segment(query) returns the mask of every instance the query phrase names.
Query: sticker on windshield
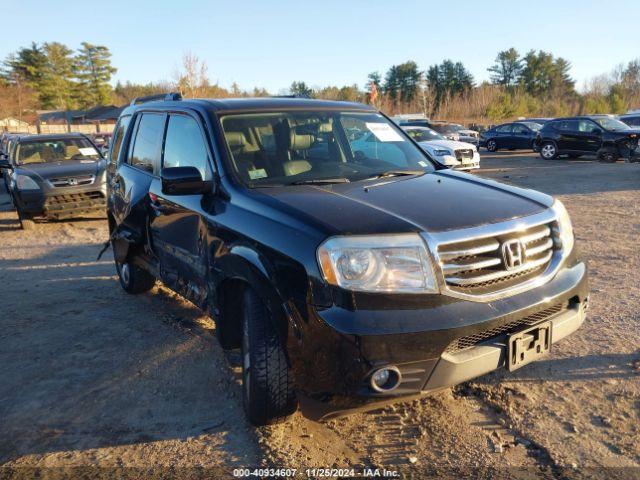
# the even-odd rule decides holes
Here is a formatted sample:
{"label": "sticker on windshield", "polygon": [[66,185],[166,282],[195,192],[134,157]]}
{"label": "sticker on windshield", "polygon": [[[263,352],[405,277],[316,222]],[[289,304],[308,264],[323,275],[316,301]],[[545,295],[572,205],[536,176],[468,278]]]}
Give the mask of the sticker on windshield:
{"label": "sticker on windshield", "polygon": [[86,156],[97,155],[97,151],[92,147],[87,147],[83,148],[80,148],[78,149],[81,155]]}
{"label": "sticker on windshield", "polygon": [[404,140],[397,131],[394,130],[389,124],[385,123],[373,123],[367,122],[366,127],[374,134],[376,138],[382,142],[400,142],[404,141]]}
{"label": "sticker on windshield", "polygon": [[259,179],[267,177],[267,174],[265,169],[256,169],[248,171],[249,177],[252,181],[253,180]]}

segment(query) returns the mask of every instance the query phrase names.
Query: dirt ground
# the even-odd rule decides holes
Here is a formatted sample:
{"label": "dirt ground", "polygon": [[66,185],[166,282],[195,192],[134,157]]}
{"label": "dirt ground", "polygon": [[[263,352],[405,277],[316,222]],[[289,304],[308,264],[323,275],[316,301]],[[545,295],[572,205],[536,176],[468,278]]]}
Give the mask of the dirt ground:
{"label": "dirt ground", "polygon": [[237,353],[224,354],[215,340],[215,325],[194,307],[163,287],[156,286],[148,295],[128,296],[118,286],[109,253],[99,262],[95,258],[108,233],[103,219],[40,224],[31,232],[22,231],[3,191],[0,201],[0,479],[4,474],[31,475],[33,468],[95,477],[97,473],[134,472],[137,478],[154,475],[173,476],[188,472],[196,476],[231,477],[235,468],[273,467],[296,468],[306,478],[305,468],[385,468],[413,478],[452,477],[473,472],[477,477],[546,478],[640,478],[640,254],[640,164],[601,164],[590,160],[545,162],[525,152],[483,155],[481,175],[550,193],[561,198],[572,215],[578,243],[591,268],[591,309],[581,330],[555,346],[548,358],[512,373],[501,371],[418,401],[317,424],[296,413],[289,422],[259,430],[246,423],[242,411]]}

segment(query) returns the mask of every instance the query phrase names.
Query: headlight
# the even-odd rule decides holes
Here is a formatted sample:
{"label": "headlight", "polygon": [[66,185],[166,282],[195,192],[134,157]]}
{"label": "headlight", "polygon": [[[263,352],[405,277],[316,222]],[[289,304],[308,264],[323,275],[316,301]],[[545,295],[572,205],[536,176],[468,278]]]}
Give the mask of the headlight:
{"label": "headlight", "polygon": [[565,207],[561,201],[556,199],[552,208],[556,213],[559,232],[559,238],[563,252],[565,256],[569,254],[573,248],[574,244],[574,235],[571,221],[568,213]]}
{"label": "headlight", "polygon": [[16,188],[20,190],[39,190],[40,188],[36,182],[30,177],[25,175],[17,175],[15,180]]}
{"label": "headlight", "polygon": [[334,237],[324,242],[318,249],[318,259],[323,276],[328,283],[356,291],[406,293],[437,293],[437,286],[429,255],[419,234],[399,234],[394,235]]}
{"label": "headlight", "polygon": [[439,156],[451,155],[450,154],[452,153],[448,150],[444,150],[440,149],[441,150],[435,150],[433,151],[434,155]]}

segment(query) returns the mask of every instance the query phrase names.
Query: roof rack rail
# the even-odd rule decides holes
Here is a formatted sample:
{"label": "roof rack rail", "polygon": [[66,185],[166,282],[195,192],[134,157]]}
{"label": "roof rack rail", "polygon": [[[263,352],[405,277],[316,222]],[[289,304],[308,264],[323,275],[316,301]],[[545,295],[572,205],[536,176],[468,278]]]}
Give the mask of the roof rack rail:
{"label": "roof rack rail", "polygon": [[269,97],[272,98],[289,98],[308,99],[315,99],[311,97],[312,96],[301,94],[289,94],[285,95],[273,95]]}
{"label": "roof rack rail", "polygon": [[164,100],[165,101],[178,101],[182,100],[182,95],[178,92],[169,92],[171,93],[166,93],[150,95],[141,97],[137,97],[133,99],[130,105],[136,105],[152,101]]}

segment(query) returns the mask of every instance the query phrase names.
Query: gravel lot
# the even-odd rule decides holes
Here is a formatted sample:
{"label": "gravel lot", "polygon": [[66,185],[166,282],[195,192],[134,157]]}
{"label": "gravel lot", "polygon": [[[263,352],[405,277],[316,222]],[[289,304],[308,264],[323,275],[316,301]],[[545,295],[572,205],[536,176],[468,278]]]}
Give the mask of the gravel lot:
{"label": "gravel lot", "polygon": [[243,418],[237,353],[224,354],[215,341],[215,324],[178,296],[157,285],[149,294],[132,297],[120,291],[108,253],[99,263],[95,258],[108,233],[103,219],[41,224],[32,231],[23,233],[3,191],[0,200],[0,426],[0,474],[32,472],[34,466],[50,472],[80,467],[103,468],[71,471],[91,477],[99,472],[132,476],[202,474],[231,477],[233,468],[266,466],[295,468],[320,467],[382,467],[408,474],[454,476],[474,468],[479,478],[498,474],[515,478],[640,478],[640,256],[636,247],[640,236],[640,164],[601,164],[590,160],[545,162],[530,153],[483,154],[481,175],[558,195],[571,212],[578,243],[591,268],[591,308],[584,327],[555,347],[548,358],[510,374],[504,370],[421,400],[318,424],[296,414],[289,422],[259,430],[252,427]]}

